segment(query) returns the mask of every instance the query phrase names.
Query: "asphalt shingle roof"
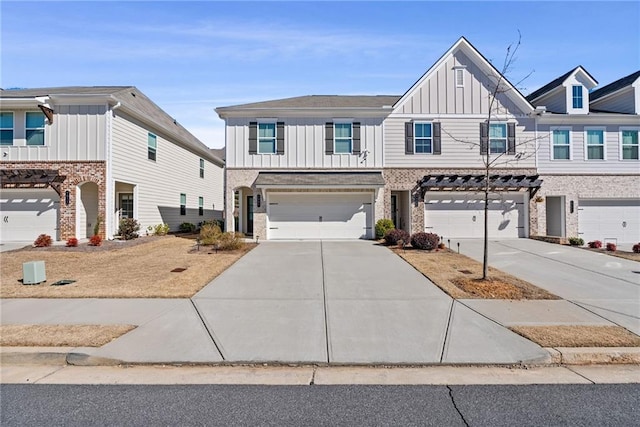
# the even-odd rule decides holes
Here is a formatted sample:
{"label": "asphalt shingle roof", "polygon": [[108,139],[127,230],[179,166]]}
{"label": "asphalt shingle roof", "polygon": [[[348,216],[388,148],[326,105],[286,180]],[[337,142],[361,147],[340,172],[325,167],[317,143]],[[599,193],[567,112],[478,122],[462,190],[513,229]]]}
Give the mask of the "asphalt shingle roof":
{"label": "asphalt shingle roof", "polygon": [[385,183],[381,172],[260,172],[255,182],[256,186],[276,185],[285,186],[316,186],[320,187],[325,186],[384,186]]}
{"label": "asphalt shingle roof", "polygon": [[221,107],[217,110],[254,109],[287,108],[307,108],[311,109],[316,108],[381,108],[385,106],[392,106],[402,97],[398,95],[391,96],[385,95],[361,96],[325,95],[308,95],[303,96],[274,100],[244,104],[225,107]]}
{"label": "asphalt shingle roof", "polygon": [[594,101],[618,90],[630,85],[637,80],[640,76],[640,70],[639,70],[629,75],[591,92],[589,96],[591,101]]}

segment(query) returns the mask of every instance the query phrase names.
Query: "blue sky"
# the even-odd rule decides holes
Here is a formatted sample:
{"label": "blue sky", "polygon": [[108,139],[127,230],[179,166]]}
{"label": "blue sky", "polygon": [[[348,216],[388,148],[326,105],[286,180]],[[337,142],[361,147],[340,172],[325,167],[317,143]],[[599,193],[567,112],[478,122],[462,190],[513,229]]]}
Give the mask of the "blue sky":
{"label": "blue sky", "polygon": [[520,86],[525,95],[578,65],[582,65],[603,85],[640,69],[640,2],[534,2],[328,1],[289,2],[155,1],[124,2],[108,1],[1,1],[0,5],[1,43],[0,86],[4,88],[90,85],[135,85],[211,148],[224,145],[223,123],[212,110],[221,106],[311,94],[402,94],[463,34],[486,58],[501,65],[507,46],[522,34],[522,44],[508,79],[514,82],[533,72]]}

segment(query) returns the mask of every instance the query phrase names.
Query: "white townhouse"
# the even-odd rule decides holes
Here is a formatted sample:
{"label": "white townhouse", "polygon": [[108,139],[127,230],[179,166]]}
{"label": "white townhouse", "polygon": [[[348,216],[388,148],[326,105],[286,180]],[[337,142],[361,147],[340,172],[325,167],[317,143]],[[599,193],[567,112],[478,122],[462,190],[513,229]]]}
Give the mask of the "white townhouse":
{"label": "white townhouse", "polygon": [[182,222],[198,223],[202,221],[222,218],[224,202],[223,194],[224,162],[207,147],[135,87],[68,87],[0,90],[0,241],[32,241],[43,232],[58,240],[91,237],[97,223],[101,237],[111,238],[116,235],[120,218],[135,218],[140,222],[142,234],[147,227],[166,222],[175,231]]}
{"label": "white townhouse", "polygon": [[580,66],[525,98],[474,46],[462,37],[401,96],[305,96],[217,108],[217,113],[226,122],[226,199],[226,227],[265,239],[373,238],[375,221],[390,217],[396,226],[411,233],[427,230],[446,238],[470,238],[483,236],[485,169],[483,160],[488,150],[491,166],[489,184],[491,191],[488,215],[490,237],[513,238],[534,236],[573,237],[630,242],[640,242],[638,201],[640,197],[638,150],[638,73],[590,93],[598,83]]}
{"label": "white townhouse", "polygon": [[628,245],[640,242],[640,169],[639,146],[640,118],[640,70],[598,89],[595,80],[583,67],[579,66],[527,96],[531,103],[544,112],[538,116],[537,130],[540,140],[537,169],[544,183],[540,191],[540,203],[536,204],[532,220],[537,223],[537,234],[563,238],[582,237],[586,242],[596,240]]}

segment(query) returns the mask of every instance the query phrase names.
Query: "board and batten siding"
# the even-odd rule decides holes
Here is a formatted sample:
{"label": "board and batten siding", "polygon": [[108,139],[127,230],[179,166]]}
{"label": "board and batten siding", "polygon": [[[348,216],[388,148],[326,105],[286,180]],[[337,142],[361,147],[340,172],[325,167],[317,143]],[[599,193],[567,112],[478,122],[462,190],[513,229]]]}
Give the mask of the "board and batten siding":
{"label": "board and batten siding", "polygon": [[382,118],[356,118],[352,121],[361,123],[361,154],[337,154],[329,155],[325,154],[325,123],[340,119],[338,118],[293,118],[279,117],[276,122],[284,122],[284,154],[249,154],[249,124],[257,119],[239,118],[228,118],[226,124],[226,139],[227,143],[226,164],[228,168],[294,169],[299,168],[355,169],[380,168],[383,162],[383,145]]}
{"label": "board and batten siding", "polygon": [[[479,147],[480,125],[481,119],[475,118],[448,118],[444,116],[438,119],[418,120],[422,121],[436,121],[441,123],[441,155],[419,153],[411,154],[405,154],[405,123],[412,119],[389,116],[385,121],[384,127],[385,141],[385,167],[418,168],[422,167],[439,168],[483,168],[483,162]],[[495,167],[502,168],[535,168],[535,152],[536,148],[535,125],[534,118],[519,118],[516,124],[516,153],[525,153],[518,159],[513,155],[503,155]],[[506,121],[497,120],[493,123],[505,123]]]}
{"label": "board and batten siding", "polygon": [[[594,125],[555,125],[539,124],[538,129],[540,147],[538,154],[538,173],[544,174],[640,174],[640,160],[620,160],[620,127],[628,127],[630,126],[607,125],[598,126]],[[585,128],[603,128],[605,132],[605,153],[606,160],[587,160],[585,154]],[[551,131],[554,127],[570,128],[571,156],[572,160],[552,160],[553,141]]]}
{"label": "board and batten siding", "polygon": [[[179,146],[167,139],[160,133],[150,129],[133,119],[122,114],[115,114],[112,125],[112,181],[135,185],[137,219],[140,223],[142,232],[150,225],[166,223],[175,231],[182,222],[190,222],[196,225],[203,220],[220,219],[224,208],[223,189],[223,168],[205,159],[205,177],[200,179],[199,155]],[[156,161],[148,160],[147,149],[149,131],[157,137],[157,148]],[[183,192],[187,197],[187,215],[180,215],[180,196]],[[199,197],[204,197],[204,216],[198,216]]]}
{"label": "board and batten siding", "polygon": [[26,146],[26,112],[40,112],[36,109],[23,110],[3,109],[14,113],[14,144],[10,146],[3,146],[2,151],[8,154],[1,160],[10,161],[96,161],[105,160],[106,134],[106,118],[105,114],[107,110],[105,105],[54,105],[54,119],[51,125],[45,123],[45,146]]}

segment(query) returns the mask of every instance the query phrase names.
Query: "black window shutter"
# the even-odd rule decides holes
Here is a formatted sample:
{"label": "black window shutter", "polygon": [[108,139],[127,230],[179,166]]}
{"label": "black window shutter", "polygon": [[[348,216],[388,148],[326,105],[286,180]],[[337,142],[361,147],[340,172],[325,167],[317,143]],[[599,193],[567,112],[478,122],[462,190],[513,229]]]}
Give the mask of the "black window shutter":
{"label": "black window shutter", "polygon": [[284,137],[285,129],[284,122],[277,122],[276,129],[276,152],[279,156],[284,154]]}
{"label": "black window shutter", "polygon": [[489,126],[487,122],[484,122],[480,123],[480,153],[485,155],[488,151],[489,138],[488,135]]}
{"label": "black window shutter", "polygon": [[353,135],[352,154],[354,154],[359,155],[361,151],[361,124],[358,122],[354,122],[352,126],[353,126]]}
{"label": "black window shutter", "polygon": [[433,154],[436,155],[440,155],[441,153],[441,124],[438,122],[434,122],[432,123],[433,145]]}
{"label": "black window shutter", "polygon": [[515,123],[508,123],[507,126],[507,154],[514,155],[516,152],[516,139],[515,135],[516,135]]}
{"label": "black window shutter", "polygon": [[334,153],[334,129],[333,122],[329,122],[325,123],[325,154],[329,154],[330,155]]}
{"label": "black window shutter", "polygon": [[405,154],[414,154],[414,131],[413,122],[405,122]]}
{"label": "black window shutter", "polygon": [[250,122],[249,125],[249,154],[257,154],[257,122]]}

